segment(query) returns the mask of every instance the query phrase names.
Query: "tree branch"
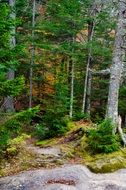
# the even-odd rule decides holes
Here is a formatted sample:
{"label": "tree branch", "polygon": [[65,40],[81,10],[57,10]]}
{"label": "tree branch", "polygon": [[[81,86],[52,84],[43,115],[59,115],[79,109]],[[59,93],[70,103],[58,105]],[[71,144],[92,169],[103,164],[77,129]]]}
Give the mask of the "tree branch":
{"label": "tree branch", "polygon": [[94,75],[106,75],[110,74],[110,69],[109,68],[107,69],[98,71],[94,71],[90,69],[88,70]]}

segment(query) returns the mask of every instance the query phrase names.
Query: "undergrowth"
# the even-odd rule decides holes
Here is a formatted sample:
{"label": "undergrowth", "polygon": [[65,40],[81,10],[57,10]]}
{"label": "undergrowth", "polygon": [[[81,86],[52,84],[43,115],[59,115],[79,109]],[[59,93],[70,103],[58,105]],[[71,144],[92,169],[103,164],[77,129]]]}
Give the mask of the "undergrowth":
{"label": "undergrowth", "polygon": [[103,121],[100,125],[99,123],[98,127],[94,128],[90,130],[89,129],[88,138],[88,143],[90,147],[94,153],[108,153],[113,152],[119,150],[120,146],[120,140],[118,135],[117,134],[113,134],[113,132],[112,132],[115,126],[112,124],[111,120],[107,120]]}

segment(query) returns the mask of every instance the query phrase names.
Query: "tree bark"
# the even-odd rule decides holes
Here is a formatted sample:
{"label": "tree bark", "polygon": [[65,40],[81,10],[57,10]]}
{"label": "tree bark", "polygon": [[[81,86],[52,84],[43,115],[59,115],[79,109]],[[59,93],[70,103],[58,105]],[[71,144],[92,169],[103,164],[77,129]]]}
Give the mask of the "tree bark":
{"label": "tree bark", "polygon": [[[13,98],[12,96],[8,96],[4,98],[4,107],[6,112],[13,112],[15,111],[14,107],[14,103]],[[16,44],[16,40],[15,36],[16,32],[15,26],[13,26],[11,30],[10,46],[12,49],[15,48]],[[12,10],[10,11],[12,11],[10,15],[11,19],[15,21],[16,17],[14,9],[15,5],[15,0],[9,0],[9,4]],[[7,80],[13,80],[15,76],[15,72],[13,70],[9,70],[7,74]]]}
{"label": "tree bark", "polygon": [[118,118],[118,131],[121,139],[124,144],[124,148],[126,144],[126,134],[124,134],[122,129],[121,126],[122,120],[120,116]]}
{"label": "tree bark", "polygon": [[33,4],[32,15],[32,44],[31,55],[30,70],[29,82],[30,82],[29,97],[29,108],[33,107],[32,106],[32,98],[33,94],[32,96],[33,86],[33,68],[35,56],[35,47],[34,42],[35,32],[34,27],[35,29],[35,18],[36,4],[36,0],[33,0]]}
{"label": "tree bark", "polygon": [[118,4],[118,14],[117,29],[115,39],[114,49],[113,56],[112,64],[110,72],[110,82],[109,87],[108,102],[106,118],[111,118],[113,123],[118,124],[118,102],[120,83],[121,77],[123,69],[123,63],[125,56],[125,51],[122,47],[124,44],[125,40],[125,36],[126,30],[125,32],[126,24],[126,0],[122,1],[120,0]]}
{"label": "tree bark", "polygon": [[[92,49],[90,46],[89,50],[87,63],[86,72],[84,86],[83,100],[82,107],[82,112],[84,113],[85,112],[86,98],[87,91],[88,77],[89,70],[92,56]],[[92,42],[93,35],[94,31],[94,25],[93,23],[92,30],[90,35],[90,39],[87,41]]]}
{"label": "tree bark", "polygon": [[111,74],[110,73],[110,69],[107,69],[98,71],[94,71],[89,68],[88,75],[87,87],[86,102],[86,114],[87,112],[90,117],[91,107],[91,94],[92,80],[93,76],[102,75],[103,76]]}
{"label": "tree bark", "polygon": [[69,115],[71,119],[73,115],[73,107],[74,93],[74,60],[72,60],[71,63],[72,64],[71,67],[71,80],[70,93],[71,93],[70,98],[70,110]]}
{"label": "tree bark", "polygon": [[[89,71],[91,63],[92,55],[92,47],[90,46],[88,50],[88,57],[87,61],[86,72],[84,84],[83,100],[82,105],[82,113],[85,113],[86,107],[86,101],[87,94],[88,88],[91,88],[89,87],[91,86],[88,87],[88,83],[90,85],[90,82],[88,82],[88,77],[89,79],[88,74],[89,76]],[[89,21],[88,26],[88,42],[91,43],[93,39],[94,31],[95,24],[95,20],[91,21]],[[96,6],[95,1],[92,7],[92,9],[90,15],[95,17],[96,13]],[[88,99],[89,104],[90,104],[90,100]],[[91,107],[89,106],[87,106],[87,107]]]}
{"label": "tree bark", "polygon": [[88,77],[87,90],[87,101],[86,112],[86,114],[87,112],[90,117],[91,107],[91,92],[92,78],[92,74],[90,70],[88,73]]}
{"label": "tree bark", "polygon": [[92,74],[93,75],[104,75],[102,76],[110,74],[110,69],[108,67],[108,69],[96,71],[94,71],[90,69],[90,71]]}

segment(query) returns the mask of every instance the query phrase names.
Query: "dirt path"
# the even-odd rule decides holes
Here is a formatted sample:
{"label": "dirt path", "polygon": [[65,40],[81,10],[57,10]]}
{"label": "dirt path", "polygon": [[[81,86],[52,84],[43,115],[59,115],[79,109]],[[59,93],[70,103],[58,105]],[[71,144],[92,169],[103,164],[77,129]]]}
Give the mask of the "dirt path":
{"label": "dirt path", "polygon": [[59,157],[61,153],[60,148],[58,146],[52,147],[43,148],[37,147],[31,144],[27,146],[28,149],[33,152],[40,155],[50,155],[54,156]]}

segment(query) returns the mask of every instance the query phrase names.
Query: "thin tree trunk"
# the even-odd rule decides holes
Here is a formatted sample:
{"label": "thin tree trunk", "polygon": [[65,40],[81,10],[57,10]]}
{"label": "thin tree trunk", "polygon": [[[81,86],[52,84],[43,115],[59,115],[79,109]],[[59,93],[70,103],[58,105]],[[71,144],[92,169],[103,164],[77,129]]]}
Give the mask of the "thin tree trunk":
{"label": "thin tree trunk", "polygon": [[73,107],[74,93],[74,60],[72,60],[71,63],[72,64],[71,67],[71,80],[70,93],[71,91],[70,100],[70,110],[69,115],[71,119],[73,115]]}
{"label": "thin tree trunk", "polygon": [[70,61],[68,57],[67,61],[66,65],[67,64],[66,68],[67,67],[66,71],[68,76],[69,76],[69,66],[70,68],[69,61]]}
{"label": "thin tree trunk", "polygon": [[[88,78],[89,70],[91,62],[92,54],[92,47],[90,47],[89,50],[87,63],[86,72],[85,80],[84,85],[83,101],[82,106],[82,112],[84,113],[85,112],[86,104],[86,98],[87,90],[88,86],[87,88],[88,82]],[[88,41],[91,42],[92,42],[93,37],[94,33],[94,21],[92,24],[92,29],[90,26],[90,31],[87,33],[91,33],[89,35],[89,37]]]}
{"label": "thin tree trunk", "polygon": [[86,108],[86,114],[87,112],[90,117],[91,107],[91,94],[92,80],[93,76],[102,75],[103,76],[111,74],[110,73],[110,69],[107,69],[98,71],[94,71],[90,69],[89,70],[88,77],[87,92],[86,97],[87,95],[86,100],[86,105],[87,103]]}
{"label": "thin tree trunk", "polygon": [[124,117],[124,126],[126,129],[126,114]]}
{"label": "thin tree trunk", "polygon": [[[14,103],[13,98],[12,96],[8,96],[4,98],[4,107],[6,112],[13,112],[15,111],[14,107]],[[15,36],[16,32],[15,26],[13,26],[11,30],[10,46],[12,49],[16,46],[16,40]],[[16,17],[14,9],[15,5],[15,0],[9,0],[9,4],[12,10],[12,11],[10,15],[11,19],[15,21]],[[13,70],[9,70],[7,74],[7,80],[13,80],[15,76],[15,72]]]}
{"label": "thin tree trunk", "polygon": [[108,102],[106,118],[111,118],[113,123],[117,124],[118,122],[118,102],[119,94],[120,82],[123,69],[123,63],[125,56],[125,52],[123,48],[121,47],[124,45],[125,39],[126,29],[125,31],[126,25],[126,0],[122,1],[119,1],[118,6],[118,12],[119,10],[118,17],[117,26],[117,30],[115,38],[115,42],[113,56],[112,64],[110,72],[110,82],[109,87]]}
{"label": "thin tree trunk", "polygon": [[[91,87],[91,75],[90,71],[89,71],[91,66],[92,56],[92,48],[91,45],[88,51],[88,58],[87,62],[86,73],[84,85],[83,101],[82,106],[82,113],[83,113],[87,112],[90,116],[90,103]],[[90,12],[90,16],[92,16],[93,20],[94,21],[89,22],[88,27],[88,42],[91,43],[93,39],[94,33],[95,22],[96,14],[97,14],[101,11],[103,4],[102,0],[100,1],[94,0],[91,11]],[[89,72],[90,73],[90,77],[89,74]],[[89,79],[90,81],[87,80]],[[90,92],[90,96],[89,94]],[[87,103],[87,107],[86,105]]]}
{"label": "thin tree trunk", "polygon": [[36,0],[33,0],[33,4],[32,17],[32,45],[31,56],[30,71],[30,75],[29,80],[30,84],[29,95],[29,108],[33,107],[32,106],[32,98],[33,94],[32,96],[33,86],[33,68],[35,56],[35,47],[34,42],[35,32],[35,28],[34,30],[35,26],[35,19],[36,5]]}
{"label": "thin tree trunk", "polygon": [[88,74],[88,78],[87,91],[87,102],[86,111],[90,117],[91,105],[91,92],[92,78],[92,74],[90,70]]}

